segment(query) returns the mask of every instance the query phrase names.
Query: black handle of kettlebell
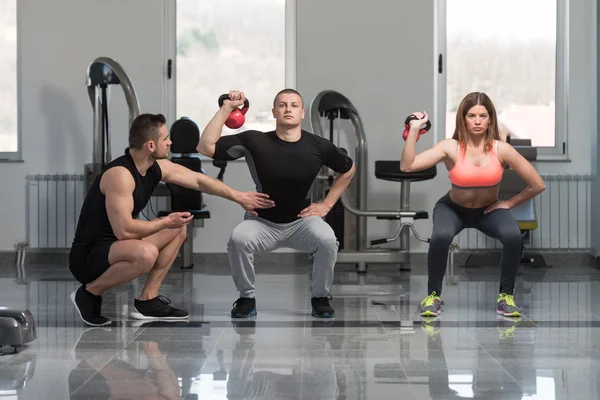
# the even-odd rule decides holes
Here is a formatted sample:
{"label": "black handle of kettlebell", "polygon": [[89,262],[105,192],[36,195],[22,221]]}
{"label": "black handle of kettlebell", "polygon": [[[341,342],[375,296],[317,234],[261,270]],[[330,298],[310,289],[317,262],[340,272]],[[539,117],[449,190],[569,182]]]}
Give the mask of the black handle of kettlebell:
{"label": "black handle of kettlebell", "polygon": [[[410,125],[410,121],[418,119],[414,114],[410,114],[406,119],[405,121],[405,125],[408,126]],[[426,131],[430,130],[431,126],[431,124],[430,120],[428,120],[425,125],[427,125],[423,129]]]}
{"label": "black handle of kettlebell", "polygon": [[405,121],[405,125],[409,125],[411,120],[416,120],[417,118],[414,114],[410,114],[406,119]]}
{"label": "black handle of kettlebell", "polygon": [[222,94],[218,99],[218,103],[220,109],[223,105],[225,100],[229,99],[229,94]]}
{"label": "black handle of kettlebell", "polygon": [[[219,108],[223,107],[224,101],[229,99],[229,94],[221,94],[223,95],[219,96],[218,101]],[[249,100],[246,98],[244,101],[243,109],[244,108],[249,108]]]}

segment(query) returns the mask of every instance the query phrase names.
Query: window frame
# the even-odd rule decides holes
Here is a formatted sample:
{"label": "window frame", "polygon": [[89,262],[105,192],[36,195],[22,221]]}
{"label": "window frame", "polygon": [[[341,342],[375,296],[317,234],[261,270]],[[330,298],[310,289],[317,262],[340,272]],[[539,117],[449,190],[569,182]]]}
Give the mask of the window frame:
{"label": "window frame", "polygon": [[22,106],[21,108],[22,100],[22,76],[21,69],[22,65],[21,58],[21,37],[22,25],[20,7],[21,2],[16,1],[16,69],[16,95],[17,109],[16,122],[17,126],[16,130],[17,138],[17,151],[0,151],[0,162],[6,163],[7,162],[24,162],[22,151]]}
{"label": "window frame", "polygon": [[[169,0],[163,0],[164,17],[163,26],[164,31],[163,52],[166,58],[165,63],[165,69],[163,89],[163,111],[169,125],[175,122],[177,117],[177,106],[176,102],[177,96],[176,90],[177,84],[177,28],[176,24],[177,18],[177,1]],[[297,0],[285,0],[285,84],[286,88],[296,89],[296,71],[297,65],[296,61],[297,25]],[[201,132],[203,128],[202,124],[208,123],[209,121],[201,122],[195,121],[198,125]],[[204,156],[200,154],[200,158],[204,158],[209,159]],[[241,160],[245,162],[243,157],[235,161]]]}
{"label": "window frame", "polygon": [[[569,0],[557,0],[556,41],[555,88],[555,147],[537,147],[537,161],[569,161],[568,129],[569,75],[569,30]],[[432,124],[434,128],[436,142],[445,138],[445,124],[447,89],[446,62],[447,58],[446,9],[448,0],[437,0],[434,5],[434,83],[434,102],[436,109],[436,117]],[[442,73],[439,72],[440,56],[442,63]]]}

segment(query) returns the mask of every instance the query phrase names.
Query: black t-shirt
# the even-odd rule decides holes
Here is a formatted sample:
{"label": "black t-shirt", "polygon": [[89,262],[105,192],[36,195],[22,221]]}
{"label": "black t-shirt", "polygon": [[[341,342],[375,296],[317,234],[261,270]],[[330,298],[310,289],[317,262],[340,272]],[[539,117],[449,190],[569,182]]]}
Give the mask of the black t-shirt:
{"label": "black t-shirt", "polygon": [[295,142],[287,142],[279,138],[274,131],[264,132],[250,130],[234,135],[223,136],[217,141],[213,158],[217,160],[232,160],[245,157],[256,186],[256,191],[268,194],[275,203],[274,208],[255,210],[260,217],[276,223],[288,223],[298,219],[298,214],[305,208],[311,204],[311,195],[313,182],[322,167],[326,166],[338,173],[345,173],[351,169],[353,161],[329,140],[302,130],[301,139]]}
{"label": "black t-shirt", "polygon": [[157,162],[153,163],[144,176],[140,174],[131,155],[127,153],[110,162],[97,177],[91,186],[82,206],[73,242],[73,253],[84,252],[80,255],[86,254],[97,242],[111,242],[117,240],[109,220],[106,208],[106,198],[100,189],[100,181],[103,175],[108,169],[119,166],[124,167],[131,173],[135,181],[135,188],[132,194],[134,205],[132,212],[132,217],[137,218],[150,199],[155,188],[160,182],[162,178],[162,172]]}

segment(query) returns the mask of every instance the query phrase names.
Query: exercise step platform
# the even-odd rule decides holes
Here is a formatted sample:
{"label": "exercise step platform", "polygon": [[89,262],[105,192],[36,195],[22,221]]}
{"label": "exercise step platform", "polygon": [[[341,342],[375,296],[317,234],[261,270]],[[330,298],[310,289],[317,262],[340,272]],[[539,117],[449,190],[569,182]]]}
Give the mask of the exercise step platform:
{"label": "exercise step platform", "polygon": [[28,310],[19,310],[1,307],[0,308],[0,347],[7,346],[18,347],[35,340],[37,337],[37,332],[35,322],[32,313]]}
{"label": "exercise step platform", "polygon": [[404,181],[410,181],[412,182],[428,180],[435,178],[437,174],[437,167],[435,166],[424,170],[411,172],[404,172],[400,170],[400,160],[377,160],[375,163],[375,178],[390,181],[395,181],[399,182]]}

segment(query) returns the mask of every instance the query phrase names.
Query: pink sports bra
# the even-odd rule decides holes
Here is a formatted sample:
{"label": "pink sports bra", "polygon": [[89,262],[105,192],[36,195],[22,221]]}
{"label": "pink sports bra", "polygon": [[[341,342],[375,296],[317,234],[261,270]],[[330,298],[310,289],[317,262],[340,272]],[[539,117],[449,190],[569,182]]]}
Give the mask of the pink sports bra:
{"label": "pink sports bra", "polygon": [[498,158],[498,141],[495,141],[490,151],[487,165],[483,167],[476,166],[467,159],[466,154],[462,157],[460,150],[461,146],[458,144],[457,159],[455,166],[449,172],[450,181],[454,186],[465,188],[484,188],[493,187],[499,184],[502,178],[504,169]]}

